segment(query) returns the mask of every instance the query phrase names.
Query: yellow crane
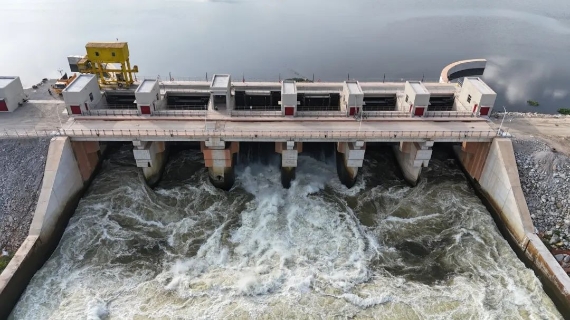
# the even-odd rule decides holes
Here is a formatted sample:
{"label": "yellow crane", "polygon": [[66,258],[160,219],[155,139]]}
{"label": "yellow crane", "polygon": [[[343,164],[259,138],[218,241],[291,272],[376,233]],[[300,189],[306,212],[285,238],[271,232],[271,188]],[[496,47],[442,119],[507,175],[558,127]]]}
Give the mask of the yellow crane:
{"label": "yellow crane", "polygon": [[94,74],[98,76],[100,87],[109,86],[128,87],[133,84],[135,80],[134,73],[138,73],[138,66],[134,65],[131,69],[129,58],[129,51],[127,42],[89,42],[86,46],[87,55],[77,60],[76,65],[72,64],[70,58],[70,66],[72,71],[76,70],[81,73]]}

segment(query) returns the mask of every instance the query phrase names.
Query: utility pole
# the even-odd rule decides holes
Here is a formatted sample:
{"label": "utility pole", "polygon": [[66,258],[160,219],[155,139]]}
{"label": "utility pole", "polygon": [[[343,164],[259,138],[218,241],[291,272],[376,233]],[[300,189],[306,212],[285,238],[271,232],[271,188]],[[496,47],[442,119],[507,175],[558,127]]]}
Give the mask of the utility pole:
{"label": "utility pole", "polygon": [[504,112],[503,117],[501,121],[500,126],[497,132],[497,135],[500,135],[501,133],[502,128],[503,124],[504,121],[507,113],[506,109],[503,105]]}

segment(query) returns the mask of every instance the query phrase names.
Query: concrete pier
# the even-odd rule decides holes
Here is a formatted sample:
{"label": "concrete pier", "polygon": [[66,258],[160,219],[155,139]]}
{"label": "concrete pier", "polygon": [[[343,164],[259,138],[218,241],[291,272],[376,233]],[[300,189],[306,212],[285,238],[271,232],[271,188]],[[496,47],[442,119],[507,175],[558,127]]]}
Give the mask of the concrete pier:
{"label": "concrete pier", "polygon": [[217,138],[211,138],[206,141],[201,143],[201,150],[204,155],[204,159],[205,165],[208,169],[209,177],[210,182],[216,187],[227,191],[231,189],[235,181],[235,176],[234,167],[236,160],[236,156],[239,151],[239,142],[226,142]]}
{"label": "concrete pier", "polygon": [[412,186],[416,186],[420,177],[422,167],[427,167],[431,158],[432,154],[433,141],[426,141],[424,142],[400,142],[399,146],[394,146],[394,151],[399,165],[406,181]]}
{"label": "concrete pier", "polygon": [[302,150],[302,142],[286,141],[288,142],[275,142],[275,151],[281,155],[281,180],[283,187],[288,189],[291,185],[291,181],[295,179],[296,175],[296,171],[298,155]]}
{"label": "concrete pier", "polygon": [[136,140],[132,142],[134,146],[133,153],[138,167],[142,168],[143,174],[148,185],[154,187],[160,180],[167,158],[167,152],[166,143],[163,141],[155,141],[151,142],[147,141],[145,142]]}
{"label": "concrete pier", "polygon": [[354,142],[337,142],[336,160],[337,173],[341,182],[347,187],[350,188],[356,183],[359,169],[362,167],[365,153],[365,141],[358,141]]}
{"label": "concrete pier", "polygon": [[485,165],[490,148],[491,144],[490,142],[463,142],[460,151],[458,152],[458,156],[461,162],[465,169],[471,176],[471,177],[477,181],[479,181]]}
{"label": "concrete pier", "polygon": [[74,154],[77,161],[81,176],[84,182],[88,180],[91,176],[98,165],[101,154],[100,146],[98,141],[71,141],[71,145]]}

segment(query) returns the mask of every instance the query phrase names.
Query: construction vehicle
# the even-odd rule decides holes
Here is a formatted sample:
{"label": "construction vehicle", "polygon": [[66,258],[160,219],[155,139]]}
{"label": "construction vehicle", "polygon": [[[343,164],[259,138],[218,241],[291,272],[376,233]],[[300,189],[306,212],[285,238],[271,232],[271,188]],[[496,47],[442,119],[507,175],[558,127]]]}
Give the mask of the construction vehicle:
{"label": "construction vehicle", "polygon": [[100,87],[112,87],[127,88],[133,84],[136,79],[134,73],[138,73],[138,67],[135,65],[131,68],[129,57],[128,43],[124,42],[89,42],[86,46],[87,55],[83,56],[69,56],[68,61],[72,72],[77,72],[97,75]]}
{"label": "construction vehicle", "polygon": [[52,92],[56,94],[57,95],[62,95],[62,91],[77,77],[77,74],[74,74],[70,77],[69,78],[66,72],[61,78],[57,80],[55,84],[53,84],[51,88]]}

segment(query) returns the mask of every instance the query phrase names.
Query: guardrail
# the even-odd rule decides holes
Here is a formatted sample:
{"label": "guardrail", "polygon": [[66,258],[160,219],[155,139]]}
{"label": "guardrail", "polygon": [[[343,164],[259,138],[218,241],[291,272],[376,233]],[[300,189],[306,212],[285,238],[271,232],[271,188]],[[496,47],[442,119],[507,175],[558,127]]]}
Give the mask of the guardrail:
{"label": "guardrail", "polygon": [[208,111],[206,110],[170,110],[164,109],[166,110],[161,110],[155,111],[149,116],[155,117],[168,116],[172,117],[173,116],[178,116],[182,117],[187,116],[194,116],[205,117]]}
{"label": "guardrail", "polygon": [[90,110],[82,111],[82,115],[73,115],[76,116],[136,116],[140,115],[140,114],[137,109],[92,109]]}
{"label": "guardrail", "polygon": [[[150,115],[144,115],[152,118],[169,117],[204,117],[207,115],[218,115],[221,113],[205,110],[193,110],[163,109],[155,111]],[[85,111],[80,115],[73,115],[77,117],[86,116],[142,116],[138,110],[126,109],[94,109]],[[263,110],[231,110],[228,115],[230,117],[285,117],[281,111]],[[473,113],[464,111],[427,111],[423,114],[425,118],[471,118],[476,117]],[[371,118],[406,118],[413,117],[411,113],[400,111],[363,111],[363,120]],[[311,117],[320,118],[324,117],[353,118],[353,116],[349,116],[343,111],[338,111],[297,111],[296,117],[300,118]]]}
{"label": "guardrail", "polygon": [[283,115],[281,111],[268,111],[246,110],[233,110],[231,111],[230,112],[230,116],[234,117],[280,117]]}
{"label": "guardrail", "polygon": [[106,130],[86,129],[60,129],[56,130],[6,130],[0,134],[0,138],[28,138],[62,136],[69,136],[73,138],[89,140],[183,140],[205,141],[210,138],[219,138],[230,141],[285,141],[289,140],[300,141],[338,141],[351,140],[384,141],[421,140],[425,139],[434,140],[453,141],[476,140],[487,139],[497,136],[497,131],[492,130],[482,131],[392,131],[348,131],[344,130],[318,131],[241,131],[207,130],[168,130],[110,129]]}
{"label": "guardrail", "polygon": [[377,117],[384,118],[408,118],[412,117],[412,114],[408,112],[396,111],[363,111],[363,119],[372,118],[379,118]]}
{"label": "guardrail", "polygon": [[299,117],[347,117],[347,115],[346,111],[297,111],[296,116]]}
{"label": "guardrail", "polygon": [[437,117],[449,117],[453,118],[464,117],[462,118],[469,117],[474,117],[474,115],[472,112],[460,111],[427,111],[424,113],[424,117],[430,118]]}

